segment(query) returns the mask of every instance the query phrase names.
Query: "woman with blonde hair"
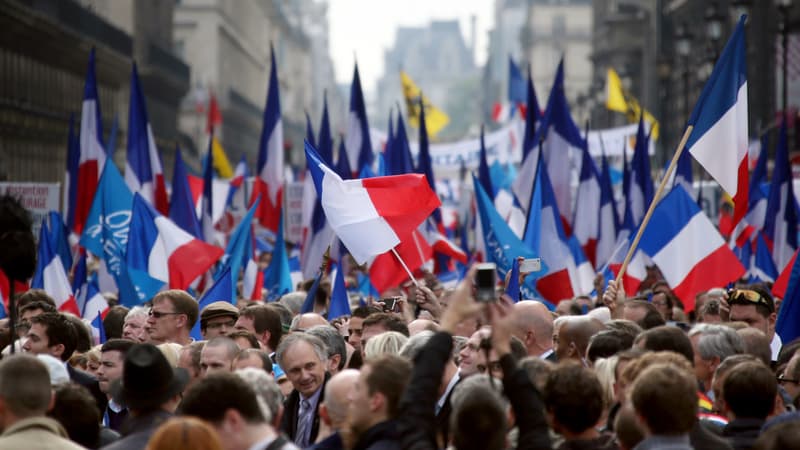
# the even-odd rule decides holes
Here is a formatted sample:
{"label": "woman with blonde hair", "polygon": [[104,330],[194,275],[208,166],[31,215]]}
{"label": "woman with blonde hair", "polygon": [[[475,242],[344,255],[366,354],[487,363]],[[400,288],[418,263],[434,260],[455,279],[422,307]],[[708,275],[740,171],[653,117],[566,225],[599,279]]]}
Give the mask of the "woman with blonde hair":
{"label": "woman with blonde hair", "polygon": [[400,353],[400,350],[403,346],[408,341],[408,337],[398,332],[393,331],[389,331],[377,335],[369,339],[364,349],[364,355],[365,359],[374,358],[384,354],[389,354],[396,355]]}
{"label": "woman with blonde hair", "polygon": [[181,449],[204,450],[223,450],[223,446],[217,433],[213,428],[201,420],[191,417],[174,417],[165,422],[158,428],[149,441],[146,450],[168,450]]}

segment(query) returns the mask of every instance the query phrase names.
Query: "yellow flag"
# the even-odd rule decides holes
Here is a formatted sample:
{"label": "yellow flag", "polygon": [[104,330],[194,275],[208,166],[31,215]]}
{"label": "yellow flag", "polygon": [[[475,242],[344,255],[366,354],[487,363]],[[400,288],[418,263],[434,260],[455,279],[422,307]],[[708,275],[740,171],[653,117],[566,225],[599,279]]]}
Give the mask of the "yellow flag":
{"label": "yellow flag", "polygon": [[651,125],[651,135],[653,139],[658,139],[659,133],[659,123],[651,113],[641,107],[638,101],[623,88],[620,78],[614,69],[609,68],[607,72],[606,97],[606,105],[607,109],[624,113],[627,117],[630,123],[634,123],[638,121],[641,114],[646,122]]}
{"label": "yellow flag", "polygon": [[220,177],[225,178],[229,178],[233,177],[233,170],[224,150],[215,135],[212,139],[212,143],[213,165]]}
{"label": "yellow flag", "polygon": [[[403,70],[400,75],[403,93],[406,103],[409,125],[418,128],[420,115],[420,97],[422,94],[420,89]],[[427,97],[422,96],[422,100],[425,108],[425,117],[426,127],[429,135],[434,136],[449,123],[449,117],[445,112],[432,105]]]}

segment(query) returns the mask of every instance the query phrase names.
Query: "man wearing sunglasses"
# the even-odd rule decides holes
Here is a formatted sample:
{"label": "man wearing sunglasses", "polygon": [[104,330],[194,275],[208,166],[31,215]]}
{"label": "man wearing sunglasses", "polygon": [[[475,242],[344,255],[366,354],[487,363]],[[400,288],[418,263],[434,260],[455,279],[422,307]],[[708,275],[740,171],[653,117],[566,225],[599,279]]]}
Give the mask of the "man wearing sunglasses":
{"label": "man wearing sunglasses", "polygon": [[168,290],[159,293],[153,298],[146,327],[151,343],[156,344],[171,342],[186,345],[192,342],[190,332],[198,318],[198,302],[186,292],[181,290]]}
{"label": "man wearing sunglasses", "polygon": [[757,286],[741,289],[733,289],[728,291],[727,300],[730,307],[730,320],[745,322],[748,326],[762,331],[770,341],[772,361],[776,361],[782,345],[780,338],[775,332],[776,314],[774,301],[770,294],[762,288]]}

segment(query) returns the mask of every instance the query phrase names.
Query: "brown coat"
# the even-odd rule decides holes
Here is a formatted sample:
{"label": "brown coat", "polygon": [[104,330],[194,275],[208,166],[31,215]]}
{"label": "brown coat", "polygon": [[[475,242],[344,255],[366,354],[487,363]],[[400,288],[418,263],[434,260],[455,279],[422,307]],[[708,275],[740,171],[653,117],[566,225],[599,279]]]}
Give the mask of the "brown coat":
{"label": "brown coat", "polygon": [[45,417],[34,417],[19,421],[4,431],[0,437],[0,450],[15,450],[19,449],[34,450],[79,450],[84,448],[69,440],[66,433],[59,423],[52,419]]}

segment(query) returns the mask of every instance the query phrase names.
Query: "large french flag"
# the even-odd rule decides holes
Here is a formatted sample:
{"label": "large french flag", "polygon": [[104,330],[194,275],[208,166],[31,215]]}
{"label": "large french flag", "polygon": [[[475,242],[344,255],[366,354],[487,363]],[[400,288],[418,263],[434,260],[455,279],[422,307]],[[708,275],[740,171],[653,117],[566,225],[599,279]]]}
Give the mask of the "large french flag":
{"label": "large french flag", "polygon": [[365,166],[371,166],[374,159],[364,98],[357,63],[354,69],[349,108],[348,125],[345,143],[346,153],[349,165],[353,173],[353,177],[360,173]]}
{"label": "large french flag", "polygon": [[[379,292],[383,292],[390,288],[396,287],[408,278],[405,268],[393,252],[387,251],[377,256],[371,263],[369,269],[369,276],[371,283]],[[433,256],[433,249],[418,228],[401,237],[401,242],[394,249],[405,264],[407,268],[413,272],[431,260]]]}
{"label": "large french flag", "polygon": [[[574,249],[570,247],[562,223],[562,219],[553,188],[550,182],[547,164],[540,158],[535,188],[541,190],[541,213],[538,219],[538,248],[543,262],[547,267],[547,272],[539,278],[536,284],[537,290],[543,298],[554,304],[581,294],[586,294],[593,290],[591,276],[584,276],[585,266],[578,264],[583,261],[576,261]],[[532,214],[529,214],[529,225],[526,230],[525,241],[529,241],[531,233],[537,233],[530,226]]]}
{"label": "large french flag", "polygon": [[746,271],[712,223],[682,186],[678,185],[659,202],[647,227],[641,237],[640,248],[660,269],[670,287],[683,303],[687,311],[693,311],[696,294],[714,287],[722,286],[741,277]]}
{"label": "large french flag", "polygon": [[428,184],[424,175],[412,174],[349,180],[343,180],[322,162],[315,149],[306,142],[305,148],[308,165],[319,197],[328,222],[359,264],[366,262],[369,258],[391,250],[401,242],[401,238],[408,235],[420,225],[441,203]]}
{"label": "large french flag", "polygon": [[595,267],[601,267],[609,261],[616,245],[619,226],[619,222],[610,174],[610,168],[605,153],[601,158],[600,188],[601,192],[600,197],[599,222],[598,238],[597,239]]}
{"label": "large french flag", "polygon": [[282,208],[284,165],[283,140],[283,127],[281,115],[278,78],[274,49],[272,49],[269,84],[260,140],[256,174],[253,192],[251,196],[251,206],[257,197],[262,197],[256,216],[261,226],[273,232],[277,232]]}
{"label": "large french flag", "polygon": [[125,172],[125,181],[132,192],[138,192],[162,214],[167,215],[169,211],[166,187],[161,159],[148,119],[145,100],[140,83],[136,64],[134,63],[132,68],[127,137],[127,158]]}
{"label": "large french flag", "polygon": [[734,200],[734,210],[733,223],[737,222],[747,213],[748,203],[748,112],[746,47],[744,27],[746,17],[743,14],[715,66],[713,71],[701,94],[689,119],[689,124],[694,127],[685,146],[694,157]]}
{"label": "large french flag", "polygon": [[136,193],[134,197],[126,257],[131,268],[145,272],[151,277],[169,285],[170,289],[187,289],[194,280],[206,272],[217,262],[224,252],[221,248],[207,244],[189,234],[167,218],[158,213],[140,194]]}
{"label": "large french flag", "polygon": [[548,175],[566,233],[570,234],[572,203],[572,188],[571,184],[572,168],[572,155],[584,148],[586,144],[572,118],[570,112],[564,89],[564,69],[562,60],[558,67],[546,110],[537,134],[537,140],[542,139],[543,160],[548,170]]}
{"label": "large french flag", "polygon": [[106,158],[106,152],[103,143],[101,114],[95,74],[95,51],[93,47],[90,53],[84,89],[80,129],[80,153],[77,177],[78,181],[76,206],[73,231],[77,234],[81,235],[92,203]]}
{"label": "large french flag", "polygon": [[752,241],[756,233],[764,231],[769,195],[769,186],[764,187],[764,183],[766,179],[768,157],[767,144],[768,135],[766,133],[762,138],[761,146],[763,150],[759,153],[754,170],[750,175],[748,194],[748,210],[743,220],[736,224],[731,236],[731,246],[742,247],[749,241]]}
{"label": "large french flag", "polygon": [[775,163],[766,211],[764,226],[764,233],[768,243],[772,248],[772,256],[778,270],[782,272],[798,247],[797,231],[798,227],[797,205],[792,186],[793,179],[789,160],[787,140],[786,120],[782,120],[776,151]]}
{"label": "large french flag", "polygon": [[593,267],[597,265],[597,245],[600,232],[600,224],[601,198],[601,189],[597,167],[591,157],[587,148],[582,148],[582,161],[576,197],[573,219],[573,233]]}
{"label": "large french flag", "polygon": [[79,316],[81,314],[74,296],[67,272],[50,238],[46,217],[42,222],[40,230],[36,270],[31,283],[31,288],[45,290],[54,300],[58,310],[69,312]]}
{"label": "large french flag", "polygon": [[536,175],[539,158],[538,152],[532,152],[539,145],[537,139],[537,125],[540,114],[538,102],[535,95],[529,70],[528,81],[528,96],[527,111],[535,111],[526,115],[523,142],[523,161],[518,174],[512,185],[512,190],[523,210],[527,214],[530,208],[530,204],[534,187],[532,182]]}

